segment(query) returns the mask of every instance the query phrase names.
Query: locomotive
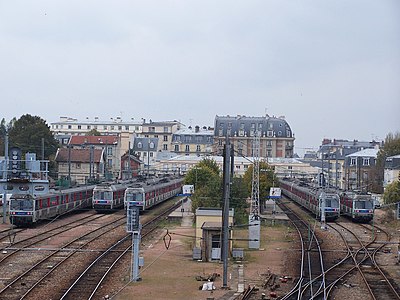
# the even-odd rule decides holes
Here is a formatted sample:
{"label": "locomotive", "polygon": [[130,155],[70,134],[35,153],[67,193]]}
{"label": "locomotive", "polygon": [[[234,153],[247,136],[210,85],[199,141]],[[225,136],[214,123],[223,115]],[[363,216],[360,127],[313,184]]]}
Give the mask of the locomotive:
{"label": "locomotive", "polygon": [[358,193],[354,191],[345,191],[340,194],[340,204],[341,214],[351,218],[352,221],[357,222],[362,222],[366,223],[370,222],[373,218],[374,214],[374,201],[371,195],[367,194]]}
{"label": "locomotive", "polygon": [[322,205],[324,199],[325,205],[325,221],[334,221],[339,217],[340,213],[340,200],[339,196],[335,191],[328,189],[324,189],[316,187],[311,187],[304,183],[297,182],[285,180],[280,180],[280,187],[283,194],[302,206],[303,207],[314,214],[318,219],[321,219]]}

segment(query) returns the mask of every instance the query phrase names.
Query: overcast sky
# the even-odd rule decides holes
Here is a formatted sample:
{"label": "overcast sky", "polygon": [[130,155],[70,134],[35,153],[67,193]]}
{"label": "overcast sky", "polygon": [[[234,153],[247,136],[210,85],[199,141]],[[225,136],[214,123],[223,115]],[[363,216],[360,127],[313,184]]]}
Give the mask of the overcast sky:
{"label": "overcast sky", "polygon": [[324,138],[336,138],[365,140],[384,139],[387,133],[400,131],[400,0],[304,0],[220,1],[216,0],[186,1],[151,0],[137,1],[81,1],[42,1],[0,0],[0,85],[1,117],[7,121],[27,113],[40,116],[49,124],[59,120],[60,115],[83,119],[97,117],[104,121],[120,115],[124,120],[179,120],[187,125],[214,126],[215,115],[285,116],[296,137],[295,145],[298,152],[304,152],[304,148],[316,148]]}

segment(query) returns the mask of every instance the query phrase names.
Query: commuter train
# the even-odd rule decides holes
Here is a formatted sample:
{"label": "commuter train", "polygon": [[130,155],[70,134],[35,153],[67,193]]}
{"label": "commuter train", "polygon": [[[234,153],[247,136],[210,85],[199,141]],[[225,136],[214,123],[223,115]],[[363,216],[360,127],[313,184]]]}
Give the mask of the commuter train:
{"label": "commuter train", "polygon": [[175,178],[171,179],[163,178],[159,180],[155,180],[145,183],[137,183],[127,187],[125,191],[124,198],[124,205],[126,209],[128,201],[129,202],[139,207],[140,210],[143,211],[148,209],[166,200],[175,196],[182,191],[183,178]]}
{"label": "commuter train", "polygon": [[31,226],[39,221],[51,219],[63,214],[76,210],[88,208],[91,208],[93,190],[94,186],[83,186],[59,191],[50,191],[44,194],[34,195],[36,194],[22,193],[14,193],[10,198],[10,204],[9,213],[10,223],[19,226]]}
{"label": "commuter train", "polygon": [[283,194],[302,206],[306,209],[314,214],[319,219],[321,219],[322,205],[322,200],[325,200],[325,221],[334,221],[339,217],[340,213],[340,199],[338,194],[334,191],[327,189],[317,188],[313,188],[303,183],[299,183],[291,181],[285,180],[280,180],[280,187]]}
{"label": "commuter train", "polygon": [[127,202],[131,202],[142,210],[146,210],[166,200],[175,196],[182,191],[183,178],[172,178],[164,177],[162,178],[147,179],[146,181],[141,181],[113,184],[103,184],[95,186],[93,193],[93,208],[99,212],[107,212],[127,206]]}
{"label": "commuter train", "polygon": [[374,213],[374,201],[371,195],[358,193],[353,191],[345,191],[340,194],[340,204],[341,214],[351,218],[352,221],[357,222],[363,222],[368,223],[373,219]]}
{"label": "commuter train", "polygon": [[92,207],[98,212],[104,212],[111,211],[122,208],[124,204],[124,193],[127,187],[127,183],[103,183],[95,186],[93,192]]}

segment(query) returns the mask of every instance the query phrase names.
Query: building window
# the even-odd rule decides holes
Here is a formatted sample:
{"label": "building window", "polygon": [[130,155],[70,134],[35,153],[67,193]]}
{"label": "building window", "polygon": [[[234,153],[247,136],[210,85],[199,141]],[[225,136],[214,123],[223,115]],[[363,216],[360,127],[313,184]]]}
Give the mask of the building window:
{"label": "building window", "polygon": [[185,151],[188,152],[190,151],[190,149],[189,145],[186,145],[185,147]]}
{"label": "building window", "polygon": [[370,158],[363,158],[363,165],[365,166],[369,166],[370,164]]}
{"label": "building window", "polygon": [[113,148],[111,147],[107,147],[107,155],[112,155],[113,153]]}
{"label": "building window", "polygon": [[164,133],[168,133],[169,131],[167,126],[164,126],[164,130],[163,128],[164,132]]}
{"label": "building window", "polygon": [[104,125],[103,128],[105,130],[107,130],[108,129],[106,125]]}
{"label": "building window", "polygon": [[76,169],[81,169],[81,163],[76,163]]}
{"label": "building window", "polygon": [[111,130],[114,130],[114,125],[111,125]]}
{"label": "building window", "polygon": [[141,146],[143,146],[141,142],[138,142],[137,146],[139,149],[143,147]]}
{"label": "building window", "polygon": [[87,129],[91,129],[91,126],[89,125],[87,125]]}
{"label": "building window", "polygon": [[150,152],[149,155],[151,157],[153,157],[153,152]]}
{"label": "building window", "polygon": [[155,147],[155,143],[154,142],[150,142],[149,145],[149,146],[150,149],[154,149]]}
{"label": "building window", "polygon": [[76,127],[80,130],[81,129],[81,125],[79,125]]}
{"label": "building window", "polygon": [[168,150],[168,145],[167,144],[163,144],[163,150]]}
{"label": "building window", "polygon": [[118,130],[122,130],[122,126],[118,126]]}
{"label": "building window", "polygon": [[68,129],[72,129],[72,126],[70,125],[68,125]]}
{"label": "building window", "polygon": [[158,135],[154,135],[154,138],[158,138]]}
{"label": "building window", "polygon": [[109,168],[110,167],[112,166],[112,159],[108,159],[107,163]]}
{"label": "building window", "polygon": [[125,130],[129,130],[129,126],[125,126]]}
{"label": "building window", "polygon": [[175,152],[179,152],[179,145],[175,145],[174,150]]}
{"label": "building window", "polygon": [[149,132],[150,132],[154,133],[155,131],[155,127],[149,127]]}
{"label": "building window", "polygon": [[199,152],[201,151],[201,146],[199,145],[196,146],[196,151]]}
{"label": "building window", "polygon": [[166,135],[163,136],[163,141],[168,141],[168,136]]}
{"label": "building window", "polygon": [[352,166],[356,165],[356,158],[351,158],[350,162],[350,166]]}
{"label": "building window", "polygon": [[267,150],[267,157],[272,157],[272,154],[271,150]]}

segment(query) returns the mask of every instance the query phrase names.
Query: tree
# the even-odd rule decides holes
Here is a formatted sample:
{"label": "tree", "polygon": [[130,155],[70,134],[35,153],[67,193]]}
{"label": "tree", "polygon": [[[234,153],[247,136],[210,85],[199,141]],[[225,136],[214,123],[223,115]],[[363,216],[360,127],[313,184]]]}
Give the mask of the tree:
{"label": "tree", "polygon": [[386,158],[392,156],[400,154],[400,132],[394,133],[396,134],[390,133],[386,136],[385,141],[383,146],[378,153],[377,158],[376,164],[372,171],[372,177],[373,181],[371,191],[378,193],[383,193],[383,188],[384,170]]}
{"label": "tree", "polygon": [[207,167],[212,170],[215,174],[219,175],[220,174],[220,170],[218,165],[216,161],[213,159],[208,158],[204,158],[199,162],[197,166],[200,168],[205,167]]}
{"label": "tree", "polygon": [[58,147],[58,143],[51,133],[50,128],[43,119],[37,116],[32,116],[28,114],[21,116],[19,120],[14,119],[10,122],[9,137],[9,147],[20,147],[23,153],[29,152],[36,153],[39,159],[42,151],[42,138],[44,141],[44,153],[45,159],[48,159],[56,153]]}
{"label": "tree", "polygon": [[[260,162],[259,165],[259,195],[260,203],[262,199],[266,199],[269,194],[269,189],[273,186],[274,176],[274,169],[265,162]],[[247,170],[243,178],[245,186],[247,187],[248,195],[251,196],[252,189],[253,169],[253,165],[251,165]]]}
{"label": "tree", "polygon": [[195,188],[194,193],[192,197],[192,209],[195,210],[199,207],[221,207],[222,190],[221,189],[221,179],[219,175],[211,168],[203,164],[200,168],[200,163],[195,166],[195,167],[188,171],[187,175],[185,177],[185,184],[194,184]]}
{"label": "tree", "polygon": [[91,130],[86,133],[86,136],[101,136],[101,134],[98,130],[94,129]]}
{"label": "tree", "polygon": [[399,202],[400,200],[400,182],[398,181],[394,181],[396,182],[393,182],[386,187],[383,197],[384,201],[385,204],[389,204]]}
{"label": "tree", "polygon": [[235,222],[238,224],[244,224],[248,222],[248,208],[249,206],[247,200],[249,196],[247,188],[244,179],[241,177],[233,177],[232,180],[231,190],[230,207],[233,207],[235,211]]}

